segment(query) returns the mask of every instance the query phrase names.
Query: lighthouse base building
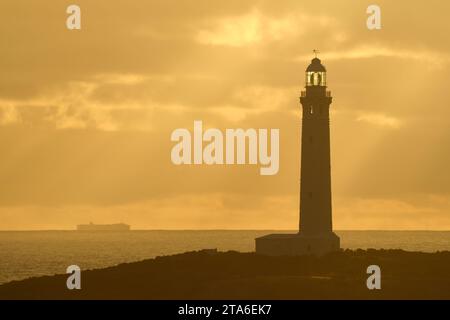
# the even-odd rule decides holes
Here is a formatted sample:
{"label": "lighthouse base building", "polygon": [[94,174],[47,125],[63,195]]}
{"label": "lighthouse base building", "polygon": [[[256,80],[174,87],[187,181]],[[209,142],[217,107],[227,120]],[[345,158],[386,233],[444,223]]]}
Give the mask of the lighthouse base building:
{"label": "lighthouse base building", "polygon": [[291,256],[302,255],[307,255],[311,254],[320,256],[330,252],[337,251],[340,249],[340,239],[335,233],[331,232],[327,234],[313,236],[305,235],[300,232],[296,234],[271,234],[264,236],[255,239],[256,245],[256,253],[261,254],[275,256],[287,255]]}
{"label": "lighthouse base building", "polygon": [[256,253],[268,255],[302,255],[306,254],[321,255],[340,249],[340,239],[332,230],[331,172],[330,159],[330,144],[329,111],[332,100],[331,94],[326,88],[326,69],[316,56],[306,70],[305,89],[301,94],[300,100],[302,108],[301,174],[300,189],[300,215],[299,232],[295,234],[271,234],[255,239]]}

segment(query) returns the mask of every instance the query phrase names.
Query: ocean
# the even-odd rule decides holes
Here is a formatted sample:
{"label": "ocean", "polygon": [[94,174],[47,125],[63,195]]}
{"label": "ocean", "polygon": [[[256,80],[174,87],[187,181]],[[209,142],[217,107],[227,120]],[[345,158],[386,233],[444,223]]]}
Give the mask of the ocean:
{"label": "ocean", "polygon": [[[66,231],[0,231],[0,284],[11,281],[37,276],[58,274],[65,273],[67,267],[74,264],[79,266],[82,270],[112,266],[120,263],[137,261],[163,255],[167,255],[208,248],[216,248],[221,251],[234,250],[244,252],[254,251],[254,238],[270,233],[293,233],[288,231],[253,231],[249,230],[237,231],[136,231],[125,232],[88,232]],[[417,251],[430,252],[450,250],[450,231],[336,231],[341,239],[341,247],[352,249],[360,248],[391,249],[401,249],[409,251]]]}

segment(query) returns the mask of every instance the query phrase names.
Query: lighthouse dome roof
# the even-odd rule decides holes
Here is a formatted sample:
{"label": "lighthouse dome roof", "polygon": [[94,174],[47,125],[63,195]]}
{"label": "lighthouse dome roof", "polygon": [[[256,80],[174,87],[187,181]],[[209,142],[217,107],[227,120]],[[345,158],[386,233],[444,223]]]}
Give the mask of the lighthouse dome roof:
{"label": "lighthouse dome roof", "polygon": [[307,67],[306,71],[309,72],[326,72],[326,68],[321,64],[321,60],[317,58],[313,58],[315,59],[312,59],[311,64]]}

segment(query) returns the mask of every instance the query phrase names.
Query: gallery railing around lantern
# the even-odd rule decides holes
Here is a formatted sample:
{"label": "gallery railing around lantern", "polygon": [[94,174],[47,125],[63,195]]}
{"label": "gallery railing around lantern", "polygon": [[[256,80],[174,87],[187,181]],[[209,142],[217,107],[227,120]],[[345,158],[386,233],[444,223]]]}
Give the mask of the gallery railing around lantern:
{"label": "gallery railing around lantern", "polygon": [[[331,91],[326,91],[325,93],[326,97],[331,97]],[[301,91],[301,97],[306,97],[306,91]]]}

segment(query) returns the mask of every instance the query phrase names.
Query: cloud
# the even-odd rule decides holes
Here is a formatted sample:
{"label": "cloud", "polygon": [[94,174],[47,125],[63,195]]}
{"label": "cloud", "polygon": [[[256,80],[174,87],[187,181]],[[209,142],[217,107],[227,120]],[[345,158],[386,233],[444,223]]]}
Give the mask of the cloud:
{"label": "cloud", "polygon": [[122,74],[114,73],[112,74],[99,74],[94,76],[93,78],[102,84],[109,84],[130,85],[134,85],[142,83],[147,79],[150,77],[139,74],[128,74],[130,73]]}
{"label": "cloud", "polygon": [[7,102],[3,102],[3,104],[0,100],[0,125],[7,125],[19,123],[21,122],[21,118],[20,114],[17,109],[13,104]]}
{"label": "cloud", "polygon": [[234,94],[233,93],[233,98],[239,101],[248,108],[258,109],[261,111],[270,111],[279,110],[292,99],[292,97],[296,95],[299,87],[273,87],[267,86],[255,85],[253,86],[249,86],[242,88],[238,88]]}
{"label": "cloud", "polygon": [[282,112],[290,109],[289,106],[296,95],[298,91],[296,87],[281,87],[283,88],[255,85],[236,89],[232,95],[230,103],[212,106],[209,110],[211,113],[219,115],[225,119],[234,122],[241,122],[246,118],[250,116],[255,116],[270,112]]}
{"label": "cloud", "polygon": [[41,125],[45,124],[60,129],[67,129],[96,128],[100,130],[116,130],[117,126],[111,117],[109,108],[92,102],[89,98],[92,93],[99,85],[93,82],[71,82],[57,92],[42,92],[39,96],[26,99],[8,100],[4,101],[3,114],[0,123],[4,125],[13,123],[17,124],[23,122],[21,118],[27,118],[27,122],[32,126]]}
{"label": "cloud", "polygon": [[387,128],[396,129],[400,128],[403,124],[400,120],[394,117],[379,113],[366,113],[368,114],[363,114],[357,117],[356,120],[359,121],[368,123],[374,125]]}
{"label": "cloud", "polygon": [[[322,29],[328,27],[335,21],[327,16],[319,16],[317,17],[304,14],[289,14],[279,17],[272,17],[254,8],[252,11],[243,15],[228,17],[210,21],[207,26],[199,30],[196,38],[198,42],[203,44],[223,46],[240,47],[259,44],[263,42],[284,40],[288,38],[294,38],[298,41],[310,28],[310,25]],[[342,36],[338,38],[342,41]]]}
{"label": "cloud", "polygon": [[354,229],[356,224],[360,229],[383,230],[400,230],[404,229],[415,230],[447,230],[450,223],[450,215],[447,214],[450,209],[450,204],[448,194],[443,195],[427,194],[409,194],[402,197],[392,198],[345,198],[335,197],[334,215],[335,227],[338,229]]}
{"label": "cloud", "polygon": [[[441,67],[450,62],[450,55],[447,53],[442,53],[432,50],[419,50],[403,48],[396,48],[387,46],[384,44],[379,43],[377,44],[361,44],[349,49],[333,50],[325,51],[320,54],[321,59],[326,61],[343,60],[365,59],[378,58],[394,58],[418,61],[427,63],[429,65],[436,67]],[[310,57],[304,55],[297,58],[298,61],[304,61]]]}
{"label": "cloud", "polygon": [[198,31],[197,39],[201,44],[222,45],[234,46],[238,47],[253,44],[261,41],[263,37],[261,27],[262,22],[260,16],[257,12],[256,12],[235,18],[227,18],[223,19],[219,22],[216,22],[214,28]]}
{"label": "cloud", "polygon": [[[167,103],[155,102],[147,95],[142,96],[137,99],[133,96],[124,100],[130,90],[141,90],[141,86],[149,83],[146,81],[171,82],[170,77],[160,77],[155,80],[153,76],[144,76],[133,74],[100,74],[84,81],[73,81],[54,88],[41,91],[38,96],[21,99],[10,99],[0,100],[0,125],[20,124],[35,127],[48,127],[58,129],[93,129],[105,131],[132,130],[150,130],[155,122],[153,114],[154,110],[163,110],[169,114],[182,114],[188,110],[184,105],[169,102]],[[102,91],[106,91],[101,95],[97,94]],[[103,98],[106,93],[108,99]]]}

